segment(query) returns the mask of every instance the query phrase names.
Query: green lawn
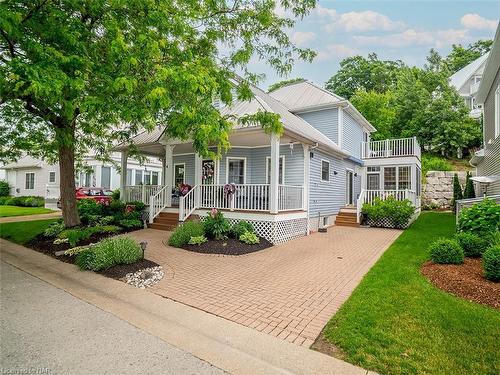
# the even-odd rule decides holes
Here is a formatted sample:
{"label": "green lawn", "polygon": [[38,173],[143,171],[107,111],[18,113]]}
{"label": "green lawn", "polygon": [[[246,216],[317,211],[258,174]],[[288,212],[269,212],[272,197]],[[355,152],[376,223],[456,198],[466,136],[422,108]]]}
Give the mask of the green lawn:
{"label": "green lawn", "polygon": [[0,237],[16,243],[23,244],[27,242],[33,238],[37,235],[41,233],[53,222],[59,219],[47,219],[49,220],[26,221],[22,222],[2,223],[0,225]]}
{"label": "green lawn", "polygon": [[500,374],[500,311],[460,299],[441,291],[428,282],[419,272],[420,265],[428,258],[426,248],[430,242],[441,236],[451,236],[454,231],[454,215],[447,213],[424,212],[416,222],[398,238],[369,272],[348,300],[331,320],[324,330],[324,338],[342,350],[340,357],[365,368],[386,374]]}
{"label": "green lawn", "polygon": [[41,207],[22,207],[16,206],[2,205],[0,208],[0,217],[8,217],[28,215],[42,214],[54,212],[53,210],[48,209]]}

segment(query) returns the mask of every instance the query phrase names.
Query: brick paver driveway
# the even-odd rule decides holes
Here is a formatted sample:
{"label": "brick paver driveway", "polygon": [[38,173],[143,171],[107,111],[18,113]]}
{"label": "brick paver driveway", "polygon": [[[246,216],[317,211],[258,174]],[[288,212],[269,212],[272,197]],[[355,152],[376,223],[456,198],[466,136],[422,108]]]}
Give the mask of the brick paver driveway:
{"label": "brick paver driveway", "polygon": [[152,229],[147,229],[131,233],[134,237],[148,242],[146,257],[162,265],[166,272],[164,279],[149,290],[155,293],[300,345],[310,346],[333,314],[349,296],[365,274],[401,232],[396,230],[370,228],[330,227],[327,234],[317,233],[258,252],[240,256],[225,256],[200,254],[165,246],[169,233]]}

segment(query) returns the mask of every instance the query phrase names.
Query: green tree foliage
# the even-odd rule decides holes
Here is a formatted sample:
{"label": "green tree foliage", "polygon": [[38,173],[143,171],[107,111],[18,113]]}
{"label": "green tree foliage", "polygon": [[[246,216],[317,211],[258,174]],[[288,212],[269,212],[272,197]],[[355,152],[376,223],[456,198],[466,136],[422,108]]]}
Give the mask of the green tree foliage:
{"label": "green tree foliage", "polygon": [[459,200],[463,199],[463,195],[461,186],[459,182],[458,176],[455,172],[453,179],[453,194],[452,207],[454,212],[456,209],[456,201]]}
{"label": "green tree foliage", "polygon": [[451,75],[464,67],[484,54],[490,50],[493,43],[493,40],[479,40],[474,43],[464,47],[460,44],[452,46],[452,50],[443,61],[443,65],[444,64]]}
{"label": "green tree foliage", "polygon": [[360,56],[355,56],[344,59],[340,64],[340,68],[335,75],[330,78],[324,86],[332,92],[347,99],[351,98],[357,90],[374,91],[380,93],[386,92],[395,83],[398,70],[404,66],[403,61],[380,61],[375,53],[370,53],[367,58]]}
{"label": "green tree foliage", "polygon": [[269,86],[268,91],[269,92],[275,91],[276,90],[280,88],[288,85],[294,83],[304,81],[304,79],[302,78],[292,78],[294,79],[282,80],[273,84]]}
{"label": "green tree foliage", "polygon": [[[132,136],[143,129],[150,130],[157,126],[165,127],[168,136],[185,140],[192,139],[195,149],[204,156],[212,154],[208,146],[215,146],[220,152],[228,148],[228,136],[231,129],[231,119],[222,116],[212,105],[213,97],[219,97],[225,104],[233,100],[232,87],[236,84],[236,96],[241,100],[253,96],[249,85],[258,81],[260,76],[249,71],[247,66],[253,56],[265,61],[281,75],[288,74],[296,58],[310,60],[315,55],[311,50],[294,47],[285,31],[294,25],[294,20],[274,13],[276,2],[271,0],[249,0],[232,2],[187,0],[183,1],[164,0],[152,1],[73,0],[45,1],[6,0],[0,3],[0,117],[0,160],[15,159],[23,152],[46,159],[59,159],[64,222],[68,227],[79,224],[74,193],[75,155],[83,155],[91,147],[104,157],[108,154],[112,140],[129,142]],[[280,5],[295,17],[303,17],[316,3],[312,0],[281,0]],[[281,124],[277,115],[260,111],[246,121],[258,121],[267,132],[281,132]],[[234,71],[242,72],[240,78],[235,76]]]}
{"label": "green tree foliage", "polygon": [[391,90],[384,93],[380,93],[375,91],[369,91],[359,90],[349,99],[352,103],[377,130],[372,136],[372,139],[376,140],[387,139],[393,137],[393,127],[395,122],[396,114],[394,103],[394,94]]}
{"label": "green tree foliage", "polygon": [[464,189],[464,198],[466,199],[475,198],[475,191],[473,182],[470,177],[471,177],[471,173],[467,172],[465,188]]}

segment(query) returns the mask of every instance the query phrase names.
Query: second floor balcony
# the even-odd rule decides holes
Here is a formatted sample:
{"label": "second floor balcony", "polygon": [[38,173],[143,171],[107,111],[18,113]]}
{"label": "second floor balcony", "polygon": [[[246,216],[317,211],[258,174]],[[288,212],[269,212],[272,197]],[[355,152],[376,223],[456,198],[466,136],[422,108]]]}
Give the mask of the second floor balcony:
{"label": "second floor balcony", "polygon": [[415,136],[411,138],[391,139],[376,141],[362,142],[362,159],[391,158],[414,156],[420,159],[421,155],[421,148]]}

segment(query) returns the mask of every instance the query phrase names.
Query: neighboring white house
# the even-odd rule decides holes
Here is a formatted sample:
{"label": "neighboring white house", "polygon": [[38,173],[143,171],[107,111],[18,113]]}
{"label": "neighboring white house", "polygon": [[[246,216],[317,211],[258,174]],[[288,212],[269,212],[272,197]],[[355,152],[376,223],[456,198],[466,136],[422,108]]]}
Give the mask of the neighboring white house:
{"label": "neighboring white house", "polygon": [[[5,175],[4,179],[11,185],[11,196],[41,196],[47,199],[49,206],[53,206],[59,195],[59,164],[49,164],[44,161],[27,156],[21,158],[16,162],[1,166],[0,171],[4,171]],[[90,156],[83,159],[85,170],[78,171],[75,177],[77,187],[81,186],[109,188],[113,190],[120,187],[120,177],[116,166],[120,164],[120,155],[115,152],[111,158],[115,163],[108,162],[104,163]],[[162,163],[154,157],[149,160],[141,166],[137,161],[130,159],[127,166],[128,172],[128,185],[152,184],[157,185],[162,179]]]}
{"label": "neighboring white house", "polygon": [[476,99],[479,86],[489,54],[489,52],[470,63],[455,73],[450,78],[450,85],[453,86],[464,100],[466,105],[470,110],[470,116],[474,118],[480,118],[482,111],[482,103],[478,103],[477,99]]}
{"label": "neighboring white house", "polygon": [[[192,142],[168,138],[162,129],[141,133],[134,138],[133,143],[137,150],[145,155],[163,159],[164,178],[159,186],[131,187],[128,173],[121,175],[121,191],[126,200],[142,200],[148,205],[151,227],[168,230],[169,224],[162,224],[160,213],[166,212],[184,222],[190,215],[206,216],[212,208],[223,209],[225,215],[232,223],[243,219],[253,223],[258,234],[275,243],[303,235],[324,225],[338,224],[356,224],[363,203],[370,202],[376,197],[394,196],[398,200],[409,199],[419,212],[421,183],[420,146],[415,138],[370,141],[370,134],[376,130],[356,109],[350,102],[308,81],[300,81],[267,93],[253,86],[254,99],[247,101],[235,101],[231,106],[221,108],[222,115],[231,115],[237,118],[263,110],[279,114],[284,130],[282,136],[268,135],[257,124],[244,126],[236,120],[230,138],[231,149],[218,160],[203,159],[194,151]],[[178,198],[172,192],[173,187],[183,182],[193,186],[187,195]],[[114,149],[122,153],[121,164],[127,165],[128,145],[119,145]],[[339,213],[348,213],[355,221],[351,223],[339,219]],[[235,193],[227,194],[232,187],[226,184],[234,184]]]}

